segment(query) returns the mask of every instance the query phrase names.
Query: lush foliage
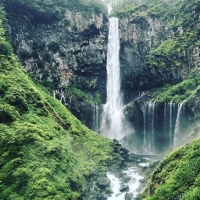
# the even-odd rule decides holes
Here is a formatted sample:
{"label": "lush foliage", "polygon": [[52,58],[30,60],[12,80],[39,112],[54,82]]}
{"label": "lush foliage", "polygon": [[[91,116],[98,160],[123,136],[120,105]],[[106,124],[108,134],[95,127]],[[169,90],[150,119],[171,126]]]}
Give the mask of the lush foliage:
{"label": "lush foliage", "polygon": [[150,181],[147,188],[145,193],[151,195],[145,199],[148,200],[155,200],[159,199],[160,200],[173,199],[194,200],[198,200],[200,195],[199,190],[200,192],[200,171],[199,167],[200,163],[200,141],[198,140],[188,145],[173,152],[165,158],[150,177]]}
{"label": "lush foliage", "polygon": [[73,9],[77,11],[82,11],[87,13],[90,14],[95,11],[95,12],[99,13],[101,12],[105,12],[105,5],[103,1],[91,0],[84,1],[82,0],[48,0],[44,1],[36,0],[0,0],[0,2],[4,5],[6,10],[11,14],[23,16],[27,19],[31,21],[37,21],[38,23],[42,23],[46,22],[50,23],[54,20],[61,18],[64,14],[67,8]]}
{"label": "lush foliage", "polygon": [[85,102],[91,104],[101,104],[102,102],[100,94],[97,92],[96,91],[94,95],[87,93],[86,93],[76,87],[76,86],[72,84],[67,86],[66,85],[65,90],[68,94],[71,93],[75,98],[76,99],[80,102]]}
{"label": "lush foliage", "polygon": [[172,101],[177,103],[181,101],[188,101],[192,99],[200,90],[200,71],[197,69],[193,71],[188,78],[179,83],[175,85],[167,85],[163,87],[158,89],[154,94],[155,98],[156,96],[156,101],[161,102],[167,102]]}
{"label": "lush foliage", "polygon": [[83,195],[87,187],[86,182],[86,178],[98,168],[98,170],[106,169],[107,161],[113,159],[109,154],[112,150],[111,141],[91,131],[80,123],[61,103],[46,93],[44,88],[39,85],[34,83],[26,74],[17,61],[8,42],[4,39],[3,32],[0,36],[0,40],[4,46],[3,50],[0,53],[0,148],[0,199],[5,199],[9,200],[18,199],[22,200],[25,199],[84,199]]}
{"label": "lush foliage", "polygon": [[129,1],[131,0],[126,0],[124,1],[118,2],[116,7],[113,13],[113,15],[120,17],[125,17],[123,16],[130,17],[139,17],[141,16],[145,18],[150,17],[154,17],[166,20],[174,16],[175,15],[175,11],[177,4],[181,1],[179,0],[174,1],[170,0],[168,1],[162,0],[150,0],[152,1],[147,0],[137,1],[139,0],[135,0]]}

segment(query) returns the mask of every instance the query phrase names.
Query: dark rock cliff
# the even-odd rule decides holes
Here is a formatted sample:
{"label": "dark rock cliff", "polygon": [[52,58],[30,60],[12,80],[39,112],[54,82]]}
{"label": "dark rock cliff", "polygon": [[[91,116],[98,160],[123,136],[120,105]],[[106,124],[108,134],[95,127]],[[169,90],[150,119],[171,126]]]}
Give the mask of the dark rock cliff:
{"label": "dark rock cliff", "polygon": [[[81,120],[92,129],[92,120],[93,110],[91,102],[89,103],[84,100],[76,96],[70,88],[72,86],[93,97],[97,92],[101,100],[105,101],[106,93],[106,68],[107,38],[108,31],[107,22],[107,18],[105,14],[98,14],[94,12],[90,14],[74,11],[67,9],[62,19],[47,22],[39,21],[37,22],[28,20],[23,16],[10,13],[8,21],[11,29],[10,33],[15,52],[27,72],[35,79],[41,82],[44,86],[48,87],[51,91],[62,88],[66,100],[65,105],[71,110],[73,114]],[[66,86],[69,86],[68,90],[64,90]],[[59,93],[56,97],[60,99]]]}

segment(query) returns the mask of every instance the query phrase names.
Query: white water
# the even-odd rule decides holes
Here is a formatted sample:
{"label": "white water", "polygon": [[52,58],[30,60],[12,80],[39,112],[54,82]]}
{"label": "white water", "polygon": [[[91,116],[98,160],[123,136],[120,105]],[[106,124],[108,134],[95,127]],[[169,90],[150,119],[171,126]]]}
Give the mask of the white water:
{"label": "white water", "polygon": [[147,105],[149,104],[145,103],[144,110],[144,114],[143,112],[144,118],[144,126],[143,141],[143,146],[144,144],[143,149],[144,153],[148,152],[147,151],[147,140],[146,136],[147,132],[147,115],[146,117]]}
{"label": "white water", "polygon": [[173,103],[174,102],[170,101],[170,115],[169,113],[170,117],[169,131],[170,133],[170,148],[172,148],[172,143],[173,145],[172,140],[173,142],[172,138],[173,132],[172,128],[173,118],[172,119],[173,115]]}
{"label": "white water", "polygon": [[59,94],[60,96],[60,102],[64,104],[65,106],[66,102],[65,95],[63,89],[62,91],[62,87],[60,90],[54,90],[53,93],[53,97],[56,98],[56,94]]}
{"label": "white water", "polygon": [[97,105],[93,105],[93,110],[94,108],[93,113],[93,129],[94,131],[99,132],[99,106]]}
{"label": "white water", "polygon": [[181,129],[181,124],[184,114],[184,105],[185,101],[182,102],[178,104],[178,108],[176,122],[175,126],[174,139],[174,146],[175,148],[178,144],[178,139],[180,139],[179,136]]}
{"label": "white water", "polygon": [[[125,188],[127,186],[129,187],[129,191],[127,191],[128,193],[132,193],[134,198],[135,197],[138,195],[138,191],[140,184],[140,180],[144,178],[138,174],[138,168],[136,167],[132,167],[127,170],[122,172],[127,176],[131,178],[129,182],[127,183],[128,184],[124,183]],[[118,178],[117,178],[112,174],[109,172],[108,171],[107,176],[111,182],[111,188],[113,192],[112,196],[107,199],[110,200],[125,200],[125,196],[126,192],[121,192],[120,193],[120,188],[122,184],[122,180]]]}
{"label": "white water", "polygon": [[125,198],[125,193],[121,193],[120,191],[120,187],[122,183],[120,179],[116,178],[114,175],[109,172],[108,171],[107,176],[111,182],[111,188],[113,192],[112,196],[107,199],[110,200],[124,200]]}
{"label": "white water", "polygon": [[144,109],[144,130],[143,137],[144,149],[144,153],[148,152],[150,153],[154,153],[155,145],[155,137],[156,113],[156,102],[154,101],[150,101],[146,103]]}
{"label": "white water", "polygon": [[109,23],[110,23],[109,28],[108,46],[107,61],[107,101],[103,108],[102,120],[101,125],[101,130],[100,132],[105,136],[111,139],[116,139],[120,141],[126,134],[124,122],[125,121],[123,111],[122,96],[120,90],[121,85],[120,84],[121,80],[120,79],[120,67],[119,58],[120,42],[118,24],[118,18],[110,18]]}

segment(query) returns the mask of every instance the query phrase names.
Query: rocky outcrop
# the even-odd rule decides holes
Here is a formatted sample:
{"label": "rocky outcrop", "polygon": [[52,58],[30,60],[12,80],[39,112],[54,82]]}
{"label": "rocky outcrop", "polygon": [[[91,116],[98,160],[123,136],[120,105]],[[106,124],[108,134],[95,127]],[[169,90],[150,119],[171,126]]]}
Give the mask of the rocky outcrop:
{"label": "rocky outcrop", "polygon": [[[108,32],[107,23],[107,16],[101,13],[97,14],[96,13],[88,14],[83,12],[79,12],[67,9],[62,19],[51,22],[37,22],[28,20],[23,16],[10,13],[8,21],[10,25],[10,32],[12,39],[14,50],[23,66],[29,74],[35,79],[41,82],[44,86],[48,87],[51,91],[57,89],[62,88],[64,89],[67,85],[75,87],[85,93],[93,96],[97,91],[101,99],[105,101],[106,95],[106,65],[107,43],[107,36]],[[93,113],[92,105],[83,100],[79,104],[75,96],[75,102],[71,102],[71,95],[76,96],[75,94],[70,94],[66,91],[64,93],[66,100],[66,105],[74,115],[91,128],[90,124],[92,124],[90,118],[92,117]],[[85,116],[80,116],[80,113]]]}
{"label": "rocky outcrop", "polygon": [[[121,65],[122,87],[124,91],[125,95],[125,102],[129,102],[134,97],[129,94],[132,93],[132,95],[134,91],[143,90],[160,87],[166,84],[175,84],[185,79],[191,71],[193,69],[199,66],[199,49],[194,43],[185,50],[181,52],[174,52],[169,50],[168,55],[166,55],[162,52],[153,52],[157,48],[163,48],[162,51],[170,46],[171,49],[173,45],[173,39],[178,33],[181,37],[182,32],[175,32],[171,29],[168,28],[168,22],[161,21],[160,19],[154,17],[142,16],[136,17],[122,17],[120,20],[121,46],[121,50],[120,59]],[[165,40],[172,43],[165,47],[161,45]]]}
{"label": "rocky outcrop", "polygon": [[72,79],[81,89],[93,91],[98,90],[105,94],[106,58],[107,30],[106,24],[107,20],[106,15],[100,14],[98,15],[94,13],[88,16],[84,13],[67,10],[62,20],[51,23],[36,23],[28,21],[23,17],[10,15],[9,22],[11,29],[12,40],[15,51],[27,72],[36,79],[42,82],[48,86],[52,86],[55,88],[66,86]]}

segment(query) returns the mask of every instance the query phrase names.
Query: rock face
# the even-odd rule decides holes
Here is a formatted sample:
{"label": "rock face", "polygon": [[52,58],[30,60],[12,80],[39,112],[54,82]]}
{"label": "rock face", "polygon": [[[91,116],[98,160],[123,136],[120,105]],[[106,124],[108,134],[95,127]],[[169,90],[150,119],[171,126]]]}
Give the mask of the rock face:
{"label": "rock face", "polygon": [[[87,15],[87,13],[77,12],[67,9],[62,20],[47,23],[33,22],[28,21],[23,16],[9,15],[9,22],[11,29],[11,35],[14,48],[16,54],[29,75],[40,82],[51,90],[65,87],[67,85],[72,85],[84,92],[93,96],[97,91],[103,101],[106,97],[106,65],[107,43],[107,36],[108,32],[107,23],[107,16],[104,14],[100,14],[92,13],[91,15]],[[73,94],[66,92],[64,92],[67,107],[71,110],[73,114],[91,128],[92,123],[90,119],[92,117],[93,113],[92,105],[84,102],[84,101],[77,104],[77,99],[75,102],[70,100]]]}
{"label": "rock face", "polygon": [[[173,31],[168,29],[167,23],[160,20],[156,18],[149,18],[140,17],[136,18],[123,18],[120,20],[121,38],[121,63],[122,85],[125,91],[125,94],[129,94],[130,90],[141,90],[153,88],[160,87],[168,83],[173,84],[177,83],[184,79],[190,72],[192,68],[198,66],[199,60],[199,47],[192,47],[188,49],[184,56],[180,61],[180,66],[178,67],[170,61],[177,58],[177,55],[173,55],[173,58],[167,58],[170,60],[165,60],[165,63],[160,63],[160,66],[156,66],[151,63],[150,53],[152,49],[156,48],[163,42],[163,38],[167,38],[171,39],[174,35]],[[126,101],[130,100],[128,95]],[[192,53],[197,52],[194,54]]]}
{"label": "rock face", "polygon": [[105,79],[106,69],[105,65],[106,61],[107,26],[105,26],[107,18],[102,14],[89,16],[85,16],[81,13],[76,13],[66,9],[65,17],[61,21],[45,24],[37,24],[31,23],[20,17],[11,18],[9,21],[11,28],[12,41],[16,52],[28,73],[38,80],[44,82],[53,82],[54,87],[58,87],[65,86],[71,79],[75,79],[76,83],[80,85],[82,89],[93,90],[99,90],[103,92],[105,87]]}

